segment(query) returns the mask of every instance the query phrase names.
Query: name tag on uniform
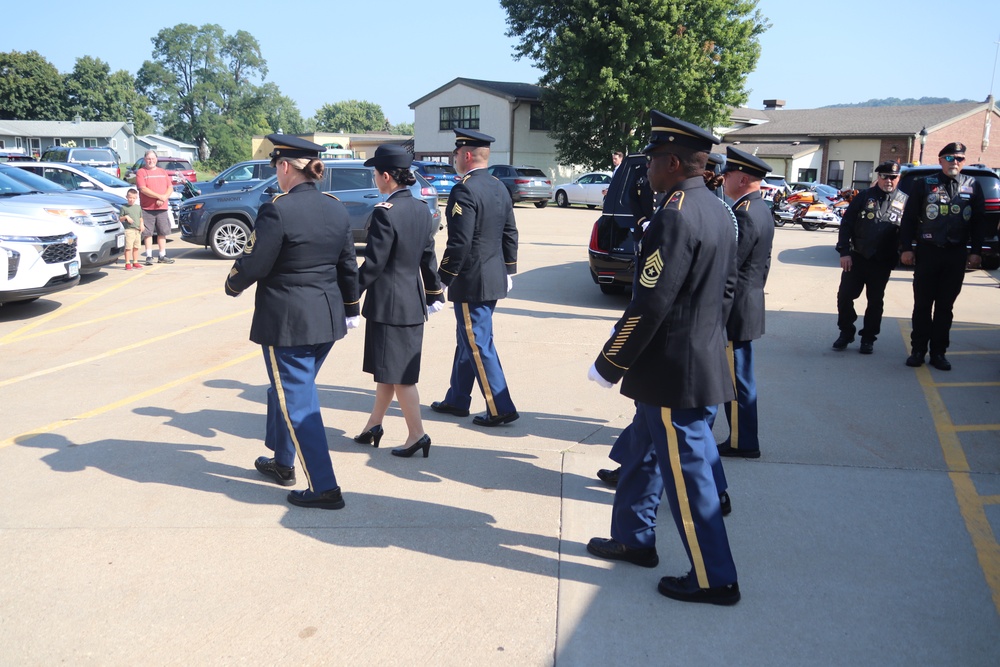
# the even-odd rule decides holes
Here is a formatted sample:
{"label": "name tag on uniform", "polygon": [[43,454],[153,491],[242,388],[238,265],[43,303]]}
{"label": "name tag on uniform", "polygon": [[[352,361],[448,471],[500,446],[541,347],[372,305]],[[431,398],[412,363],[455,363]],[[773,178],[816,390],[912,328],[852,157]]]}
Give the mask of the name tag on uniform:
{"label": "name tag on uniform", "polygon": [[970,184],[966,185],[961,185],[960,188],[960,193],[964,193],[969,194],[973,193],[973,186]]}

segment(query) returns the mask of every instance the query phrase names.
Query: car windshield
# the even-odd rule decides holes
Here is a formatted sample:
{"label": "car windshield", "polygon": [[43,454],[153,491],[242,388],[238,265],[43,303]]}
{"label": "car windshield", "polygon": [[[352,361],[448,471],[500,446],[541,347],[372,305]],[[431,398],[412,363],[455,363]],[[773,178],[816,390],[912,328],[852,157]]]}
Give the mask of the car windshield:
{"label": "car windshield", "polygon": [[157,165],[160,168],[170,171],[188,171],[192,170],[190,163],[182,161],[168,160],[158,160]]}
{"label": "car windshield", "polygon": [[45,192],[66,192],[67,189],[56,183],[34,173],[20,168],[14,168],[0,172],[23,184],[36,191]]}
{"label": "car windshield", "polygon": [[106,186],[118,188],[127,187],[131,187],[130,184],[94,167],[87,165],[76,165],[77,169]]}
{"label": "car windshield", "polygon": [[108,150],[98,150],[77,150],[72,153],[72,160],[75,162],[114,162],[115,160]]}
{"label": "car windshield", "polygon": [[39,191],[37,188],[33,188],[11,177],[6,170],[0,171],[0,195],[6,196],[29,193]]}
{"label": "car windshield", "polygon": [[838,190],[831,186],[819,184],[814,187],[818,193],[824,196],[830,197],[834,197],[838,194]]}
{"label": "car windshield", "polygon": [[540,169],[536,168],[516,168],[516,171],[519,176],[547,179],[547,175]]}
{"label": "car windshield", "polygon": [[429,175],[440,174],[445,174],[450,175],[456,173],[455,169],[450,165],[445,164],[437,164],[423,165],[421,168],[423,172]]}

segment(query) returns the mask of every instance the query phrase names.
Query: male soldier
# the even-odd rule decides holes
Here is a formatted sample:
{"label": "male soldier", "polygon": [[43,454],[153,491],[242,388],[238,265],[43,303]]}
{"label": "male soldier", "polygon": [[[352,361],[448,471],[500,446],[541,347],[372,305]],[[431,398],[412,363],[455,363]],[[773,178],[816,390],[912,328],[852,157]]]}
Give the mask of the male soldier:
{"label": "male soldier", "polygon": [[[915,265],[913,286],[914,306],[912,317],[911,354],[905,362],[907,366],[918,367],[922,365],[929,345],[931,366],[943,371],[951,370],[951,363],[945,358],[953,315],[953,305],[962,288],[966,265],[974,269],[980,266],[985,223],[985,204],[983,191],[974,178],[960,173],[965,159],[966,146],[953,141],[941,149],[938,159],[943,171],[914,181],[903,215],[900,233],[901,260],[904,265]],[[915,253],[911,250],[914,240],[917,244]]]}
{"label": "male soldier", "polygon": [[736,569],[732,559],[712,467],[719,455],[708,422],[709,408],[736,396],[727,369],[724,329],[724,305],[735,283],[737,241],[733,217],[723,202],[704,186],[703,172],[710,148],[720,141],[704,129],[651,110],[651,138],[644,151],[649,159],[648,177],[654,191],[666,193],[667,199],[643,234],[638,264],[642,270],[633,292],[633,298],[587,377],[608,388],[622,378],[622,393],[636,400],[637,408],[628,439],[613,507],[611,539],[593,538],[586,548],[596,556],[654,568],[659,563],[655,545],[656,511],[664,491],[693,569],[685,577],[662,577],[657,588],[661,594],[678,600],[730,605],[740,600]]}
{"label": "male soldier", "polygon": [[472,419],[475,425],[491,427],[512,422],[519,418],[511,397],[493,340],[492,316],[498,299],[505,298],[511,286],[511,275],[516,273],[517,244],[518,238],[511,198],[505,186],[486,171],[493,137],[471,130],[456,130],[455,168],[465,176],[451,191],[446,210],[448,241],[438,269],[442,283],[448,287],[448,298],[454,303],[457,322],[457,343],[449,389],[443,401],[431,403],[432,411],[465,417],[469,414],[473,383],[478,382],[486,401],[487,413]]}
{"label": "male soldier", "polygon": [[[728,146],[724,180],[724,192],[732,202],[738,229],[737,269],[738,276],[732,305],[726,326],[728,339],[732,347],[731,370],[736,386],[737,400],[724,406],[731,434],[719,447],[719,455],[729,457],[760,458],[758,431],[757,398],[752,341],[764,335],[765,317],[764,289],[768,275],[774,232],[772,215],[760,192],[762,178],[771,171],[771,166],[757,157]],[[714,423],[715,409],[713,408],[710,424]]]}
{"label": "male soldier", "polygon": [[842,218],[837,246],[843,271],[837,297],[839,336],[832,346],[835,351],[842,351],[855,340],[857,314],[853,302],[865,290],[867,303],[861,335],[860,354],[872,354],[874,343],[880,331],[885,288],[898,258],[899,229],[908,196],[896,189],[901,169],[897,162],[890,160],[882,163],[876,168],[877,179],[876,185],[856,195],[847,208]]}

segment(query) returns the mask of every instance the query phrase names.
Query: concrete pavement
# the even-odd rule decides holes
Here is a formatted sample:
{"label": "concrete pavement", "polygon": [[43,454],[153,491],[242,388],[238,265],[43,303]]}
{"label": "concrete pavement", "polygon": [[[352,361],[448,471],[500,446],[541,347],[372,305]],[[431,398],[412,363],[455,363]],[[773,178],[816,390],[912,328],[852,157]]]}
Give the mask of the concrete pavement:
{"label": "concrete pavement", "polygon": [[661,566],[651,570],[593,559],[584,550],[589,537],[608,535],[612,492],[595,479],[615,437],[632,417],[631,400],[586,381],[586,371],[627,301],[601,294],[587,273],[586,246],[596,211],[518,206],[521,269],[495,320],[497,345],[521,420],[489,431],[425,407],[444,396],[455,343],[451,306],[428,322],[420,386],[425,426],[433,441],[430,458],[397,459],[387,452],[406,437],[401,413],[392,408],[380,450],[354,443],[373,401],[374,383],[361,371],[362,331],[336,344],[319,379],[332,458],[348,504],[342,511],[304,510],[285,503],[286,490],[265,482],[251,467],[262,448],[266,377],[258,348],[247,341],[253,296],[230,299],[221,290],[230,265],[178,240],[169,245],[178,263],[126,273],[115,267],[50,300],[0,309],[0,469],[6,473],[0,495],[0,664],[606,665],[611,664],[848,665],[995,665],[1000,657],[1000,552],[996,543],[1000,481],[1000,297],[995,274],[970,272],[956,308],[951,373],[905,367],[911,273],[893,273],[882,332],[872,357],[829,350],[836,336],[835,295],[839,274],[833,232],[778,228],[768,289],[768,332],[757,347],[763,457],[756,461],[725,461],[735,511],[726,520],[744,599],[732,609],[679,603],[656,594],[658,577],[685,573],[687,562],[665,507],[658,532]]}

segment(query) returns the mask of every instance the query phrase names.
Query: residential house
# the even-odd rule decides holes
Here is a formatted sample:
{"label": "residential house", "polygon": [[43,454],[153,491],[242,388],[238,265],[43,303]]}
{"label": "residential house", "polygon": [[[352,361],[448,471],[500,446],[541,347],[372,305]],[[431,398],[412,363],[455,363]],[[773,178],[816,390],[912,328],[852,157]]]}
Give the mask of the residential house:
{"label": "residential house", "polygon": [[136,159],[136,150],[134,129],[130,123],[123,122],[83,121],[78,117],[71,121],[0,120],[0,151],[20,152],[37,157],[48,147],[66,145],[72,142],[77,147],[109,146],[119,154],[121,163],[130,164]]}
{"label": "residential house", "polygon": [[825,182],[839,188],[866,188],[872,183],[874,167],[882,161],[893,159],[903,163],[936,164],[938,151],[948,143],[959,141],[967,145],[967,164],[985,164],[991,167],[1000,167],[1000,141],[990,142],[990,128],[995,121],[1000,126],[1000,112],[991,98],[983,103],[976,102],[905,106],[827,108],[804,110],[784,110],[782,100],[765,100],[764,111],[737,109],[731,115],[734,129],[723,129],[725,143],[756,155],[770,164],[775,174],[783,175],[790,182]]}
{"label": "residential house", "polygon": [[571,167],[561,167],[556,160],[555,142],[547,130],[541,100],[542,87],[525,83],[489,81],[458,77],[408,105],[414,110],[414,152],[417,159],[451,162],[455,145],[453,129],[473,129],[495,137],[496,141],[491,147],[490,164],[530,165],[543,169],[553,178],[564,178],[573,171]]}
{"label": "residential house", "polygon": [[187,159],[192,164],[200,159],[198,147],[163,135],[155,134],[149,134],[136,138],[135,142],[139,148],[136,160],[148,150],[153,150],[158,156],[167,157],[178,157]]}

